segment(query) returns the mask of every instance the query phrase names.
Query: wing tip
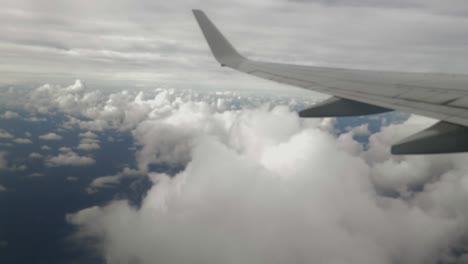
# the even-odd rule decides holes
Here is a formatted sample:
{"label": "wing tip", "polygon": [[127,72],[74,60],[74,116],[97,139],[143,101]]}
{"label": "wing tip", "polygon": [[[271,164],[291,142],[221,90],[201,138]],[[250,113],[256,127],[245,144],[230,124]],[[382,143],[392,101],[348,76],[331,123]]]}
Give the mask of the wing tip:
{"label": "wing tip", "polygon": [[192,13],[196,16],[201,15],[205,15],[204,11],[200,9],[192,9]]}
{"label": "wing tip", "polygon": [[222,66],[226,65],[235,68],[239,66],[245,59],[242,55],[240,55],[237,51],[219,30],[202,10],[198,9],[192,9],[192,11],[211,50],[214,56]]}

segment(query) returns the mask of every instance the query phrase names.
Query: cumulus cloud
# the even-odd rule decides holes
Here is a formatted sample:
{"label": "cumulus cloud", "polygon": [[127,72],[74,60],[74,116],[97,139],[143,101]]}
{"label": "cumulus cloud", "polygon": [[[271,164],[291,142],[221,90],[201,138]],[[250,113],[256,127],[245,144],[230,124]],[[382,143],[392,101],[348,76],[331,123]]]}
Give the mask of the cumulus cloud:
{"label": "cumulus cloud", "polygon": [[[105,206],[88,208],[67,216],[68,221],[78,227],[77,238],[92,237],[99,243],[98,248],[109,263],[153,262],[176,263],[263,262],[282,263],[286,262],[409,263],[458,263],[464,258],[451,253],[462,252],[468,228],[468,217],[462,205],[464,201],[463,176],[468,170],[464,164],[465,155],[429,156],[391,156],[389,150],[392,143],[430,125],[433,120],[413,116],[403,124],[389,124],[379,132],[370,136],[368,146],[363,146],[352,138],[356,133],[367,134],[368,127],[362,126],[338,136],[336,119],[299,119],[294,111],[317,99],[290,97],[286,99],[276,95],[253,96],[235,92],[201,93],[184,90],[160,89],[142,92],[126,91],[95,95],[80,82],[72,85],[73,89],[50,85],[32,91],[36,98],[48,98],[48,105],[39,99],[27,106],[40,112],[58,108],[66,117],[65,126],[69,129],[131,131],[136,148],[137,169],[97,178],[86,188],[89,193],[118,184],[122,179],[149,174],[153,183],[140,208],[131,207],[126,201],[114,201]],[[46,157],[46,166],[95,164],[93,158],[78,155],[67,147],[62,147],[59,155]],[[80,143],[99,143],[99,137],[87,132],[80,134]],[[177,175],[151,173],[155,167],[176,168]],[[447,201],[457,201],[456,206],[446,207]]]}
{"label": "cumulus cloud", "polygon": [[58,150],[61,152],[71,152],[72,150],[72,148],[68,147],[60,147]]}
{"label": "cumulus cloud", "polygon": [[44,176],[44,174],[36,172],[34,173],[32,173],[28,176],[32,178],[38,177],[40,177]]}
{"label": "cumulus cloud", "polygon": [[79,144],[77,147],[77,149],[87,151],[95,150],[100,149],[100,145],[99,144],[100,142],[97,135],[96,134],[89,131],[85,133],[80,133],[79,135],[81,139]]}
{"label": "cumulus cloud", "polygon": [[353,135],[360,136],[365,136],[370,134],[369,128],[367,123],[355,127],[351,127],[347,128]]}
{"label": "cumulus cloud", "polygon": [[77,149],[81,150],[85,150],[87,151],[100,149],[100,148],[99,144],[93,142],[91,143],[80,143],[77,147]]}
{"label": "cumulus cloud", "polygon": [[50,167],[69,166],[87,166],[95,164],[95,160],[93,158],[85,156],[81,156],[72,151],[68,151],[70,152],[60,153],[59,155],[55,156],[51,156],[47,158],[46,162],[46,166]]}
{"label": "cumulus cloud", "polygon": [[16,165],[12,165],[9,169],[11,171],[24,171],[28,169],[28,167],[24,164],[14,164]]}
{"label": "cumulus cloud", "polygon": [[0,115],[0,118],[5,119],[14,119],[20,117],[20,116],[17,112],[9,111],[5,111],[4,113]]}
{"label": "cumulus cloud", "polygon": [[44,134],[39,136],[39,139],[44,140],[48,140],[53,141],[62,140],[63,137],[55,133],[51,132],[51,133]]}
{"label": "cumulus cloud", "polygon": [[133,178],[142,176],[146,175],[144,172],[133,169],[131,169],[127,167],[125,167],[122,171],[114,175],[111,175],[99,177],[93,180],[90,184],[86,190],[90,194],[94,193],[98,191],[98,189],[112,187],[119,183],[125,178]]}
{"label": "cumulus cloud", "polygon": [[[94,138],[98,140],[91,131],[102,131],[108,129],[123,131],[132,130],[148,119],[162,119],[170,115],[174,108],[184,107],[187,112],[192,108],[201,107],[212,108],[219,112],[227,110],[239,110],[241,105],[245,108],[252,108],[264,104],[286,104],[292,109],[297,109],[318,101],[316,94],[306,92],[287,94],[282,93],[273,95],[267,94],[252,96],[251,92],[231,91],[223,91],[215,92],[204,90],[197,91],[181,89],[144,89],[143,91],[127,90],[111,93],[107,90],[93,90],[86,88],[80,80],[76,80],[74,84],[65,86],[47,84],[22,94],[13,94],[14,100],[8,100],[8,104],[14,103],[27,109],[31,112],[50,113],[56,111],[63,113],[67,118],[62,127],[69,129],[77,128],[90,131],[83,133],[80,137],[89,141]],[[202,105],[194,102],[209,102],[209,105]],[[182,103],[192,101],[192,105]],[[25,101],[17,100],[24,97]]]}
{"label": "cumulus cloud", "polygon": [[16,138],[12,141],[18,144],[32,144],[32,141],[30,139],[26,138]]}
{"label": "cumulus cloud", "polygon": [[[176,175],[149,173],[154,184],[138,210],[124,201],[116,201],[102,207],[92,207],[67,216],[68,221],[79,228],[78,238],[89,237],[98,238],[101,253],[109,263],[125,263],[135,261],[143,263],[179,263],[188,261],[198,263],[242,262],[249,263],[321,262],[374,263],[434,263],[452,258],[454,262],[459,260],[450,253],[458,247],[466,236],[458,230],[468,228],[468,215],[463,207],[444,208],[446,191],[440,195],[438,182],[442,180],[447,191],[453,189],[467,170],[461,162],[466,155],[417,157],[392,156],[389,152],[390,145],[416,130],[429,126],[433,120],[415,117],[402,124],[388,126],[370,137],[369,147],[365,148],[353,139],[354,134],[369,134],[365,125],[336,138],[333,119],[315,120],[300,119],[285,106],[238,110],[219,110],[218,105],[181,99],[164,93],[157,96],[157,100],[147,99],[139,103],[142,108],[151,107],[146,119],[136,124],[132,134],[138,146],[137,161],[141,172],[148,171],[151,164],[182,166],[184,170]],[[86,190],[91,193],[101,188],[113,186],[122,180],[124,173],[96,178]],[[463,190],[457,189],[457,194],[462,196]]]}
{"label": "cumulus cloud", "polygon": [[[85,189],[90,193],[116,185],[127,177],[150,175],[153,184],[139,208],[134,208],[125,201],[114,201],[105,206],[88,208],[67,216],[68,221],[78,227],[77,238],[92,237],[99,243],[98,249],[109,263],[153,262],[176,263],[186,262],[205,263],[234,262],[269,262],[276,263],[310,261],[361,263],[414,263],[459,262],[464,258],[451,253],[456,250],[463,250],[468,220],[462,202],[450,207],[445,205],[449,201],[464,201],[463,176],[468,170],[463,162],[465,155],[431,156],[391,156],[389,150],[392,143],[430,125],[433,120],[413,116],[403,124],[389,124],[379,132],[370,136],[368,145],[363,146],[353,139],[356,134],[369,134],[367,126],[359,126],[339,135],[336,119],[299,119],[294,111],[317,99],[284,98],[274,95],[255,96],[238,93],[200,93],[181,90],[124,91],[98,95],[87,90],[81,82],[76,82],[72,88],[48,85],[32,91],[36,98],[48,98],[48,105],[39,99],[27,106],[38,111],[59,110],[65,114],[67,129],[77,128],[90,131],[79,135],[81,144],[99,143],[99,137],[92,132],[105,130],[130,131],[134,141],[138,168],[97,178]],[[78,155],[68,147],[62,147],[58,155],[44,158],[46,166],[90,165],[96,162],[90,157]],[[178,168],[178,175],[158,174],[151,171],[155,167]]]}
{"label": "cumulus cloud", "polygon": [[15,137],[10,133],[4,130],[0,130],[0,138],[5,139],[11,139]]}
{"label": "cumulus cloud", "polygon": [[84,138],[98,138],[98,136],[94,133],[90,131],[88,131],[84,133],[80,133],[79,136],[79,137]]}
{"label": "cumulus cloud", "polygon": [[74,182],[79,180],[79,178],[77,177],[69,176],[65,179],[68,181]]}
{"label": "cumulus cloud", "polygon": [[50,147],[46,145],[42,145],[41,148],[41,150],[44,150],[47,151],[52,149]]}
{"label": "cumulus cloud", "polygon": [[[79,227],[79,235],[97,237],[104,255],[109,263],[156,262],[170,263],[269,262],[380,263],[463,263],[467,228],[465,155],[417,157],[394,157],[389,154],[389,145],[412,131],[413,118],[403,126],[391,125],[371,137],[366,149],[354,141],[351,132],[335,137],[333,118],[322,122],[298,120],[286,107],[240,111],[236,93],[223,98],[173,91],[150,91],[137,94],[126,91],[111,93],[89,90],[81,80],[67,86],[46,84],[23,98],[14,92],[1,95],[2,106],[22,102],[27,110],[50,114],[60,111],[68,120],[64,127],[96,131],[111,129],[131,131],[137,145],[138,170],[148,171],[152,165],[182,166],[184,170],[173,178],[163,174],[151,174],[154,184],[140,209],[132,208],[123,201],[112,202],[107,206],[89,208],[68,216],[68,220]],[[145,1],[136,5],[128,1],[89,3],[85,1],[55,6],[45,5],[30,6],[29,1],[6,1],[0,13],[4,25],[22,25],[2,32],[4,52],[11,55],[0,70],[11,73],[1,77],[0,82],[28,81],[33,76],[62,72],[125,83],[125,79],[137,80],[144,85],[154,82],[192,88],[205,87],[217,88],[220,82],[226,87],[271,88],[274,84],[239,76],[217,67],[191,15],[180,11],[188,6],[186,2]],[[241,51],[256,51],[255,58],[328,66],[425,71],[466,72],[466,3],[462,1],[383,1],[379,0],[331,1],[233,1],[221,4],[196,1],[189,4],[204,8],[220,27],[232,27],[224,30]],[[67,149],[54,157],[48,157],[48,165],[81,164],[91,161]],[[256,27],[248,27],[238,21],[248,21]],[[267,96],[273,106],[280,101]],[[88,15],[84,24],[80,16],[84,13]],[[213,76],[205,77],[208,68]]]}
{"label": "cumulus cloud", "polygon": [[[116,201],[106,206],[89,208],[67,216],[68,221],[80,227],[78,237],[96,237],[101,239],[101,252],[109,263],[125,263],[133,261],[144,263],[162,262],[167,263],[219,263],[232,262],[255,263],[323,262],[370,263],[435,263],[452,257],[451,252],[465,236],[459,231],[468,227],[468,216],[463,206],[445,207],[447,196],[455,187],[466,169],[461,161],[466,155],[449,157],[436,167],[442,168],[438,176],[444,175],[440,190],[437,182],[426,181],[422,191],[414,191],[404,198],[391,198],[375,189],[374,180],[381,176],[374,168],[392,158],[389,154],[383,162],[365,156],[373,149],[350,152],[347,144],[343,144],[319,122],[300,120],[285,108],[280,107],[272,110],[260,109],[222,115],[218,120],[209,118],[216,113],[205,112],[204,125],[191,132],[189,161],[182,172],[174,176],[150,173],[154,185],[147,195],[140,209],[135,209],[124,201]],[[423,174],[432,171],[417,165],[411,168],[399,170],[402,178],[414,169]],[[174,132],[188,125],[193,118],[189,116],[184,122],[175,123]],[[226,124],[218,129],[203,129],[217,124],[220,118]],[[436,158],[420,157],[419,163],[430,164]],[[456,192],[461,197],[449,199],[463,199],[464,188],[459,188]],[[399,157],[400,162],[412,162],[411,157]],[[375,134],[376,138],[388,131]],[[192,112],[202,114],[200,109]]]}
{"label": "cumulus cloud", "polygon": [[39,153],[35,152],[33,152],[29,154],[29,158],[34,159],[39,159],[43,158],[43,155]]}

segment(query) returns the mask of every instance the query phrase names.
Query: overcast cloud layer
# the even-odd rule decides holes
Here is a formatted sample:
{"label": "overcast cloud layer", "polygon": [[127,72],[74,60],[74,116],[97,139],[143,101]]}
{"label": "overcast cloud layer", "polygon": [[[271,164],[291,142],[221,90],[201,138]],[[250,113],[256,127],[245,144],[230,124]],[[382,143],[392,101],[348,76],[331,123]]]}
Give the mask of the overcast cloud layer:
{"label": "overcast cloud layer", "polygon": [[221,69],[210,55],[206,44],[190,12],[192,8],[204,9],[208,14],[242,52],[255,58],[282,62],[329,66],[376,69],[419,71],[466,72],[467,43],[468,9],[465,1],[425,1],[421,0],[393,1],[371,0],[333,1],[311,0],[213,1],[191,0],[171,2],[142,0],[138,1],[121,0],[115,1],[59,1],[3,0],[0,12],[0,52],[3,62],[0,66],[1,82],[5,84],[30,82],[37,83],[43,80],[69,81],[77,77],[96,83],[113,80],[113,85],[122,84],[193,88],[216,88],[221,81],[228,88],[252,88],[267,87],[281,90],[279,86]]}

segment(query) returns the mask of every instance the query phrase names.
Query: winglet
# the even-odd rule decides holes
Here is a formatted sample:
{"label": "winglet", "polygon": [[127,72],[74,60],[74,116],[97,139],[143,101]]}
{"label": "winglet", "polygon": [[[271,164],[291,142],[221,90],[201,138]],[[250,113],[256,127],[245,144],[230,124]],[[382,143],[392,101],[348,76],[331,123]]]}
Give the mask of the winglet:
{"label": "winglet", "polygon": [[236,50],[222,34],[210,20],[203,11],[199,10],[192,10],[195,17],[205,37],[214,56],[221,65],[236,68],[246,59],[241,55]]}

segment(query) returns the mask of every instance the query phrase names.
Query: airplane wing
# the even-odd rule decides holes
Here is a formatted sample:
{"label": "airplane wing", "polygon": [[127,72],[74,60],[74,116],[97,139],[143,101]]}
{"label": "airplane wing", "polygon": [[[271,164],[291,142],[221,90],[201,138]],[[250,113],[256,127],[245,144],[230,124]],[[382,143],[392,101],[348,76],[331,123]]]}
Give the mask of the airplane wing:
{"label": "airplane wing", "polygon": [[298,114],[303,117],[350,116],[372,114],[395,110],[417,114],[441,120],[440,122],[394,145],[391,150],[393,154],[424,154],[468,152],[468,75],[462,75],[390,72],[303,66],[264,62],[251,60],[241,55],[229,42],[201,10],[192,10],[214,56],[220,64],[245,73],[273,81],[333,95],[330,99],[304,110]]}

